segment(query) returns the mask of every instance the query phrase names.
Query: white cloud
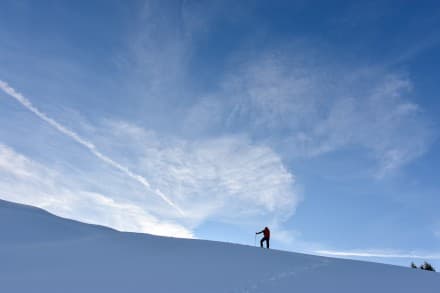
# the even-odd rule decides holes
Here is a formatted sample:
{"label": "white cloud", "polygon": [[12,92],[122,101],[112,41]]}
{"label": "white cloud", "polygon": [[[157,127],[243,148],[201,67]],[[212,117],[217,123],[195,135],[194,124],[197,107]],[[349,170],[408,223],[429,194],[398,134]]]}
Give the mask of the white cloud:
{"label": "white cloud", "polygon": [[[94,175],[78,164],[83,170],[82,178],[72,178],[73,183],[60,184],[68,174],[61,174],[31,162],[25,167],[19,167],[27,158],[16,154],[0,161],[0,168],[8,169],[8,176],[22,176],[21,185],[3,178],[1,187],[3,192],[19,201],[45,206],[72,217],[103,221],[107,215],[100,207],[109,207],[111,220],[106,220],[107,225],[149,232],[167,225],[161,233],[189,235],[194,227],[208,219],[216,218],[222,221],[246,224],[275,219],[275,225],[292,215],[301,198],[296,189],[294,177],[283,163],[275,148],[290,156],[312,157],[355,146],[365,149],[378,160],[377,176],[381,177],[422,155],[430,144],[431,132],[423,118],[423,109],[412,100],[412,81],[404,75],[385,70],[345,65],[341,62],[315,57],[309,48],[297,47],[255,53],[246,51],[243,55],[233,52],[227,77],[219,81],[222,90],[205,93],[200,101],[194,104],[188,80],[194,34],[208,29],[209,19],[194,17],[191,9],[183,9],[175,19],[157,12],[153,4],[147,4],[140,23],[141,29],[131,36],[129,57],[123,58],[128,72],[127,81],[118,83],[123,89],[133,88],[124,93],[124,99],[132,98],[134,92],[142,94],[144,104],[142,115],[147,117],[156,115],[173,124],[180,119],[173,116],[177,111],[187,112],[181,128],[194,135],[194,139],[165,137],[132,124],[121,122],[108,122],[109,129],[95,129],[94,145],[71,132],[33,107],[27,100],[17,99],[42,119],[88,148],[99,158],[121,171],[133,175],[159,194],[165,194],[185,210],[188,219],[182,219],[181,225],[171,224],[175,217],[154,199],[146,198],[145,190],[119,177],[103,172]],[[105,192],[79,187],[86,180],[95,180]],[[279,236],[286,242],[291,242],[292,238],[280,226]],[[88,207],[80,204],[82,198],[98,208],[86,213]],[[32,182],[22,178],[43,173],[50,176],[37,176]],[[185,23],[186,31],[180,31],[181,20]],[[14,95],[6,84],[2,83],[2,87]],[[122,219],[129,214],[144,215]],[[104,151],[96,153],[95,144]]]}
{"label": "white cloud", "polygon": [[[197,104],[189,111],[190,125],[196,124],[195,112],[200,118],[200,133],[206,133],[211,126],[223,127],[224,131],[246,132],[256,139],[283,151],[284,155],[290,157],[314,157],[350,147],[357,147],[377,161],[376,176],[382,177],[421,156],[430,146],[434,137],[434,132],[420,106],[414,102],[412,81],[406,75],[379,68],[370,68],[361,66],[335,65],[321,58],[316,62],[313,54],[307,52],[305,47],[294,48],[285,51],[281,50],[241,56],[229,71],[229,75],[224,81],[222,90],[211,95]],[[217,105],[208,108],[204,105]],[[219,115],[223,119],[219,123]]]}
{"label": "white cloud", "polygon": [[378,258],[399,258],[422,259],[440,259],[440,253],[430,253],[426,254],[415,252],[414,253],[386,251],[380,251],[368,250],[364,251],[360,250],[356,251],[345,251],[323,250],[319,250],[314,252],[321,255],[341,257],[362,257],[373,258],[371,257]]}
{"label": "white cloud", "polygon": [[17,154],[11,149],[5,146],[0,144],[0,170],[9,172],[11,174],[19,178],[23,178],[24,179],[34,177],[34,173],[30,172],[30,169],[36,169],[40,168],[36,164],[30,168],[28,166],[34,164],[25,157],[21,155]]}
{"label": "white cloud", "polygon": [[[380,178],[406,165],[426,152],[433,140],[433,131],[420,106],[414,102],[416,97],[411,79],[406,75],[380,65],[375,67],[351,63],[320,49],[326,46],[305,41],[290,40],[269,49],[260,50],[247,47],[232,52],[225,60],[226,70],[218,73],[217,83],[213,85],[200,96],[191,91],[191,66],[192,54],[199,37],[209,31],[219,13],[224,18],[229,18],[222,11],[234,11],[233,19],[245,10],[239,5],[232,10],[229,6],[209,4],[205,5],[185,3],[181,7],[165,12],[176,15],[172,18],[158,18],[156,11],[160,5],[154,1],[148,1],[140,15],[140,22],[145,29],[135,32],[130,41],[133,59],[140,69],[138,76],[147,86],[139,92],[145,93],[143,99],[149,101],[148,107],[169,102],[165,116],[186,114],[175,119],[181,119],[183,132],[193,137],[235,133],[248,135],[260,143],[265,143],[278,151],[282,150],[284,156],[314,157],[353,147],[363,150],[363,154],[376,160],[375,176]],[[168,121],[160,121],[162,126]],[[183,98],[186,105],[180,104]]]}
{"label": "white cloud", "polygon": [[[186,211],[186,217],[177,219],[174,214],[159,201],[145,194],[142,186],[126,180],[123,175],[103,169],[90,168],[100,161],[87,161],[87,168],[76,166],[81,169],[80,177],[61,169],[51,169],[15,152],[3,144],[0,149],[0,170],[4,175],[0,181],[0,190],[3,198],[45,208],[59,215],[88,222],[106,225],[122,230],[137,231],[166,235],[190,237],[194,228],[208,220],[252,226],[270,221],[276,224],[280,224],[292,215],[301,198],[295,187],[294,177],[284,166],[279,156],[268,147],[256,145],[244,136],[226,136],[218,138],[191,141],[161,136],[132,124],[106,120],[101,128],[94,128],[98,146],[102,144],[104,151],[150,181],[151,185],[162,191]],[[34,179],[22,178],[31,173]]]}
{"label": "white cloud", "polygon": [[[294,211],[301,198],[294,186],[294,177],[284,166],[279,156],[268,147],[256,145],[244,136],[226,136],[208,139],[188,140],[159,136],[152,132],[144,131],[137,126],[122,122],[107,122],[107,126],[101,129],[109,132],[100,137],[106,137],[110,141],[122,141],[131,143],[118,146],[111,146],[117,157],[129,152],[136,153],[136,157],[125,156],[131,166],[146,176],[152,183],[168,194],[172,195],[174,201],[184,208],[194,225],[207,219],[215,217],[221,221],[252,221],[259,217],[275,218],[281,221],[286,220]],[[108,145],[107,141],[102,141],[102,145]]]}
{"label": "white cloud", "polygon": [[127,176],[135,180],[144,186],[146,190],[157,195],[165,201],[169,205],[178,211],[183,217],[184,212],[173,202],[158,188],[153,189],[148,180],[144,177],[131,171],[127,167],[122,165],[98,150],[94,144],[80,136],[76,133],[51,118],[37,108],[27,99],[21,94],[17,92],[4,81],[0,80],[0,89],[16,100],[23,106],[34,114],[39,118],[54,128],[61,133],[67,136],[89,150],[97,158],[123,173]]}
{"label": "white cloud", "polygon": [[161,235],[192,238],[193,234],[190,230],[174,222],[161,219],[149,214],[145,209],[129,201],[115,200],[108,196],[90,191],[79,189],[77,182],[69,180],[67,174],[61,174],[57,170],[51,169],[16,152],[7,146],[0,144],[0,197],[6,200],[32,205],[43,208],[57,215],[90,223],[109,226],[124,231],[130,231],[143,232]]}

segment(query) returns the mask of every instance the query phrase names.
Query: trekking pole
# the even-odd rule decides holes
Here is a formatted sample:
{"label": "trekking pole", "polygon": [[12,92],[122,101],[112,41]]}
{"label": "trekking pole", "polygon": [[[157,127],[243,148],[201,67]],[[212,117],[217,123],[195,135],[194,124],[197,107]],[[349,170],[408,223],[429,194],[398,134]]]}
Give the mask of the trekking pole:
{"label": "trekking pole", "polygon": [[256,233],[254,236],[254,245],[256,248]]}

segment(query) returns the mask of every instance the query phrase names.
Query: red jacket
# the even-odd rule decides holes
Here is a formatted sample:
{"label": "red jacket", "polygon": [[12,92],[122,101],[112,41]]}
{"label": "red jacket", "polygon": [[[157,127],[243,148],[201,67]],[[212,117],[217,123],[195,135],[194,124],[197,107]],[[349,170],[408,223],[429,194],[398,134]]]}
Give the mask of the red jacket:
{"label": "red jacket", "polygon": [[265,229],[264,228],[263,233],[264,237],[269,239],[270,237],[270,231],[266,226]]}
{"label": "red jacket", "polygon": [[265,226],[264,230],[261,231],[256,233],[256,234],[260,234],[263,233],[264,237],[265,238],[269,239],[270,237],[270,230],[266,227]]}

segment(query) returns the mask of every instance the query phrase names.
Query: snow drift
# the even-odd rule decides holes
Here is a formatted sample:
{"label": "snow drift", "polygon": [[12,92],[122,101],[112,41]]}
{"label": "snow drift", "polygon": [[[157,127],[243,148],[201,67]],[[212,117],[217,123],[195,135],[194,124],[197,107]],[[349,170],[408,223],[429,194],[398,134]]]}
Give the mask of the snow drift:
{"label": "snow drift", "polygon": [[381,292],[412,293],[417,291],[430,292],[440,292],[440,275],[435,273],[388,265],[315,256],[210,241],[168,238],[143,234],[119,232],[105,227],[90,225],[57,217],[43,210],[0,200],[0,292],[42,292],[46,293],[73,292],[189,292],[193,293],[204,292],[324,292],[347,293]]}

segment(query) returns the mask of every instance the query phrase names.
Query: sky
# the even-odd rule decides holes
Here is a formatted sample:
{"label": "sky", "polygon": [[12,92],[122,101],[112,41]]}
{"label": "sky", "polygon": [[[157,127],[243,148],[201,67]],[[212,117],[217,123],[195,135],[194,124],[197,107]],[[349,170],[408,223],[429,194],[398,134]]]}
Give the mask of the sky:
{"label": "sky", "polygon": [[120,230],[257,245],[255,233],[268,225],[272,230],[271,246],[277,249],[403,265],[428,261],[440,269],[439,124],[440,5],[435,1],[204,1],[49,1],[5,0],[0,2],[0,198],[37,206],[64,217],[107,226]]}

